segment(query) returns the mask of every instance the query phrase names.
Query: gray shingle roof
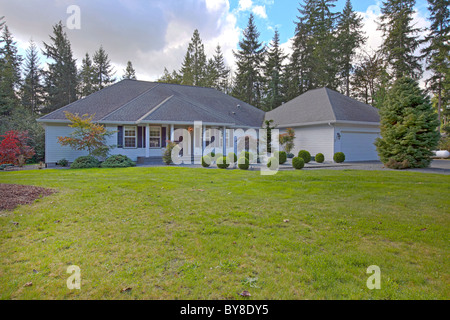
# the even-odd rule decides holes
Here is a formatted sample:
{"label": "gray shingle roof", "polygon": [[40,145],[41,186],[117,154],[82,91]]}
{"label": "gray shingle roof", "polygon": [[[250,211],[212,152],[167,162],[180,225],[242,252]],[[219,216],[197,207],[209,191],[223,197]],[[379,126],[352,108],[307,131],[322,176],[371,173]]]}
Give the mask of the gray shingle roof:
{"label": "gray shingle roof", "polygon": [[64,111],[81,114],[95,114],[94,121],[105,123],[127,122],[166,121],[183,122],[204,121],[202,122],[247,127],[261,127],[264,119],[264,112],[242,101],[214,89],[208,88],[130,80],[122,80],[122,81],[66,106],[40,118],[41,122],[66,121]]}
{"label": "gray shingle roof", "polygon": [[303,125],[315,123],[328,122],[333,123],[341,121],[367,122],[374,123],[378,123],[380,119],[377,109],[369,105],[360,102],[327,88],[321,88],[319,89],[311,90],[298,97],[267,113],[265,117],[266,120],[274,120],[274,124],[281,126],[286,126]]}

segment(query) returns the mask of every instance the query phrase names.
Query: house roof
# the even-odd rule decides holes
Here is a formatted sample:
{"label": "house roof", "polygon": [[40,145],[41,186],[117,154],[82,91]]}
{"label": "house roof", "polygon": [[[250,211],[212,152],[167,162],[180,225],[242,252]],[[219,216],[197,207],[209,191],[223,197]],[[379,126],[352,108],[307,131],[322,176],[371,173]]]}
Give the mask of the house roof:
{"label": "house roof", "polygon": [[65,111],[77,114],[95,114],[94,120],[103,123],[151,123],[162,122],[191,123],[195,121],[201,121],[207,124],[247,127],[261,127],[264,119],[264,112],[242,101],[211,88],[198,87],[130,80],[123,80],[117,83],[57,110],[39,119],[40,122],[66,122]]}
{"label": "house roof", "polygon": [[311,90],[267,113],[264,120],[274,120],[274,124],[283,127],[308,125],[320,123],[357,122],[362,122],[378,124],[380,120],[379,114],[377,109],[371,106],[358,101],[327,88],[322,88]]}

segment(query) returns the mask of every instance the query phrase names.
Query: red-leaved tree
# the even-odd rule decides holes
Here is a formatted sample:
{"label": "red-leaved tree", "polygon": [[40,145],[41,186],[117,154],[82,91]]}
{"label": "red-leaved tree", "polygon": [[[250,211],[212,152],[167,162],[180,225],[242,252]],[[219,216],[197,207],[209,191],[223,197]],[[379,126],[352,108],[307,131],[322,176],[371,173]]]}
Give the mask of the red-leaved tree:
{"label": "red-leaved tree", "polygon": [[24,160],[32,158],[35,154],[34,149],[27,144],[29,139],[27,131],[20,132],[13,130],[5,133],[4,135],[0,135],[3,139],[0,143],[0,164],[12,164],[16,165],[20,164],[20,157]]}

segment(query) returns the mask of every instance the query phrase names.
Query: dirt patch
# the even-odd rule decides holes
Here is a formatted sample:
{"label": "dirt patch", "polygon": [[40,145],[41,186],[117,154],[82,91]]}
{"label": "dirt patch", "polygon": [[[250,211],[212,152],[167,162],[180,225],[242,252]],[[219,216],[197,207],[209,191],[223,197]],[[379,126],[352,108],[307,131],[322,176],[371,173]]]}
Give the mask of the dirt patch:
{"label": "dirt patch", "polygon": [[51,195],[57,191],[40,187],[22,185],[8,184],[0,184],[0,211],[5,210],[12,210],[19,205],[29,204],[33,203],[36,199]]}

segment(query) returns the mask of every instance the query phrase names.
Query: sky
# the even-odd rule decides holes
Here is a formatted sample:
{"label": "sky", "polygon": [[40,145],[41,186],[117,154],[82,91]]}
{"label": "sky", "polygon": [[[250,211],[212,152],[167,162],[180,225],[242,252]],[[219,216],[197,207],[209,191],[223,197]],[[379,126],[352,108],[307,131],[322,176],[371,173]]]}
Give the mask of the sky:
{"label": "sky", "polygon": [[[198,28],[208,56],[212,56],[217,45],[221,45],[226,61],[230,67],[234,69],[233,50],[237,50],[239,41],[248,22],[249,15],[253,12],[258,30],[261,34],[260,41],[269,44],[276,28],[280,33],[282,47],[286,53],[291,53],[291,40],[294,34],[300,1],[294,0],[0,0],[0,17],[5,16],[5,20],[19,48],[19,53],[24,55],[31,39],[42,49],[43,42],[50,43],[49,36],[52,32],[52,26],[59,21],[64,23],[78,66],[87,52],[91,55],[102,45],[109,56],[116,71],[116,77],[121,77],[128,61],[132,61],[139,80],[155,81],[162,75],[165,67],[170,71],[179,70],[194,30]],[[382,42],[381,35],[377,28],[376,22],[380,15],[381,0],[352,0],[353,7],[364,19],[364,31],[368,39],[365,51],[376,50]],[[413,19],[417,27],[422,28],[429,26],[427,6],[427,0],[416,0],[416,11]],[[338,0],[333,11],[341,11],[346,0]],[[80,11],[73,11],[74,6]],[[43,56],[40,61],[46,62]]]}

